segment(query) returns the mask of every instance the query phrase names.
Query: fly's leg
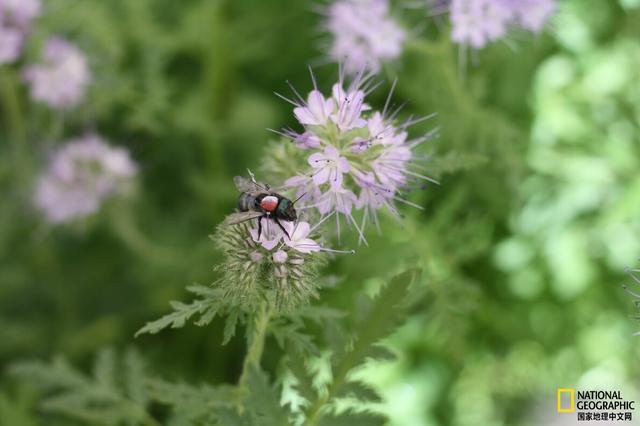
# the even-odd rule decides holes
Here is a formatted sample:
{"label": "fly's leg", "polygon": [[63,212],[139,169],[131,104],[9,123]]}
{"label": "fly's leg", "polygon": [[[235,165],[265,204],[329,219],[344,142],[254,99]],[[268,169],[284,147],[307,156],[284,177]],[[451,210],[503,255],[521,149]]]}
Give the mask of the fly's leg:
{"label": "fly's leg", "polygon": [[264,217],[265,216],[262,216],[258,217],[258,241],[260,240],[262,229],[262,220]]}
{"label": "fly's leg", "polygon": [[275,217],[273,218],[276,223],[285,234],[291,242],[291,238],[289,234],[282,224],[280,222],[277,217],[273,216]]}

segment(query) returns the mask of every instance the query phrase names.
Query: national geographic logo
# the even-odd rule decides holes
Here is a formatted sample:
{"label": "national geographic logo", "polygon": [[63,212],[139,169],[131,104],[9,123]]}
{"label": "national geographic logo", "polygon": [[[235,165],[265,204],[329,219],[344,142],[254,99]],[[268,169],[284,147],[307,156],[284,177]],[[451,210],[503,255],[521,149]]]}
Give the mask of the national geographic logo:
{"label": "national geographic logo", "polygon": [[572,413],[577,412],[577,421],[632,421],[632,416],[634,409],[635,401],[622,399],[621,391],[598,391],[594,390],[584,391],[571,388],[557,388],[557,413]]}
{"label": "national geographic logo", "polygon": [[557,393],[557,409],[558,413],[570,413],[575,411],[575,390],[570,388],[558,388]]}

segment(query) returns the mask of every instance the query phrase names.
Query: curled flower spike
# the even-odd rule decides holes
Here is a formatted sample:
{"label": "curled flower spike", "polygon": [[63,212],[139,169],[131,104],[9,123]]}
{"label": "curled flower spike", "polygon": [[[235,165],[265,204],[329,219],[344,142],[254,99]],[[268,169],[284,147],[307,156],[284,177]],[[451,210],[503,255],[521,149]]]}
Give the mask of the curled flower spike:
{"label": "curled flower spike", "polygon": [[262,218],[262,233],[258,235],[257,219],[253,219],[251,224],[247,222],[231,225],[224,222],[219,226],[213,238],[224,253],[225,259],[222,265],[216,269],[223,275],[219,282],[228,297],[236,303],[249,308],[260,303],[266,298],[274,301],[279,308],[284,309],[305,303],[310,299],[317,296],[317,270],[327,262],[324,252],[341,253],[347,252],[325,248],[318,241],[319,235],[316,231],[322,222],[311,227],[309,223],[302,221],[297,222],[281,221],[286,233],[271,220]]}
{"label": "curled flower spike", "polygon": [[0,0],[0,64],[11,63],[17,60],[21,53],[23,48],[24,42],[30,29],[32,20],[40,14],[41,4],[39,0]]}
{"label": "curled flower spike", "polygon": [[394,60],[401,55],[406,36],[405,30],[390,17],[388,0],[338,0],[329,5],[326,11],[325,28],[332,36],[332,41],[329,53],[332,59],[343,64],[347,73],[353,75],[364,69],[377,73],[380,69],[383,62]]}
{"label": "curled flower spike", "polygon": [[[306,152],[307,166],[302,171],[286,180],[285,187],[297,188],[297,196],[301,198],[301,209],[315,208],[323,217],[336,213],[336,227],[340,233],[340,217],[345,218],[348,225],[356,229],[361,242],[366,243],[363,231],[368,221],[378,225],[377,211],[384,208],[399,220],[400,216],[394,202],[400,202],[421,208],[403,198],[402,193],[421,181],[435,181],[419,172],[418,160],[414,152],[415,147],[434,136],[435,132],[413,139],[408,138],[407,128],[428,118],[410,119],[403,123],[398,123],[395,118],[399,110],[389,111],[390,94],[383,111],[373,111],[365,101],[371,86],[368,77],[360,73],[350,84],[346,85],[342,73],[338,82],[334,85],[330,96],[325,96],[317,87],[312,73],[314,88],[305,99],[294,90],[295,100],[285,99],[294,105],[294,114],[303,128],[299,134],[290,129],[278,133],[294,141],[296,147]],[[353,216],[358,209],[362,211],[362,219],[358,221]],[[313,140],[312,144],[299,142]]]}
{"label": "curled flower spike", "polygon": [[[233,303],[248,309],[259,305],[265,299],[273,301],[275,305],[282,309],[305,303],[310,299],[317,296],[317,271],[327,260],[317,252],[283,242],[284,234],[271,220],[263,219],[262,235],[258,236],[257,225],[253,226],[246,222],[234,225],[220,224],[213,238],[224,253],[224,262],[216,269],[223,275],[219,282],[226,295]],[[289,222],[282,222],[288,231],[294,231],[289,235],[297,235]]]}
{"label": "curled flower spike", "polygon": [[44,103],[55,109],[71,108],[80,103],[84,97],[87,87],[90,82],[91,77],[86,58],[83,53],[69,42],[59,37],[54,37],[47,41],[44,50],[42,63],[28,67],[24,73],[24,78],[30,85],[30,94],[33,100]]}
{"label": "curled flower spike", "polygon": [[67,222],[90,215],[98,210],[101,204],[106,198],[123,190],[130,179],[136,172],[137,168],[125,149],[109,147],[99,136],[90,135],[79,139],[71,140],[57,152],[53,156],[45,172],[39,177],[34,196],[34,203],[44,214],[48,221],[54,224]]}

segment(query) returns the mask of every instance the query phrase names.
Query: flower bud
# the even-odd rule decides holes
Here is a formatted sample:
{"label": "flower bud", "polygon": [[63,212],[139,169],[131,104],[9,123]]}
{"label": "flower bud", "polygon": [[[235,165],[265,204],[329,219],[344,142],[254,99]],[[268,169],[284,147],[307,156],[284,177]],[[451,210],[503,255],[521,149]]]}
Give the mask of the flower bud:
{"label": "flower bud", "polygon": [[226,222],[219,225],[213,238],[224,254],[224,261],[216,270],[220,272],[221,277],[217,284],[225,290],[225,295],[233,305],[239,306],[247,310],[251,310],[264,300],[270,301],[276,309],[285,309],[305,303],[311,298],[317,296],[317,271],[326,261],[323,247],[310,237],[313,232],[308,223],[281,221],[286,233],[269,218],[262,218],[262,227],[258,230],[257,219],[231,225]]}

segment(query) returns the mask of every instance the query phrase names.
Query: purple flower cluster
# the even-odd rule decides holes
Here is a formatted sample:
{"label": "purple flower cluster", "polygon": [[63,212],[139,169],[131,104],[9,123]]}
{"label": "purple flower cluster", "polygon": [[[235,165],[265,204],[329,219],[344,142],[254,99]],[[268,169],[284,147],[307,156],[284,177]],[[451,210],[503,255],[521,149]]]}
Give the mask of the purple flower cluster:
{"label": "purple flower cluster", "polygon": [[79,139],[71,140],[52,157],[47,169],[38,180],[34,198],[34,203],[44,214],[48,221],[54,224],[68,222],[92,214],[98,210],[103,200],[122,189],[129,178],[135,175],[137,168],[126,150],[119,148],[112,148],[96,135],[89,135]]}
{"label": "purple flower cluster", "polygon": [[20,55],[32,21],[40,13],[41,5],[39,0],[0,0],[0,64],[15,62]]}
{"label": "purple flower cluster", "polygon": [[84,97],[87,87],[91,80],[91,76],[86,58],[80,50],[64,39],[59,37],[52,37],[45,45],[41,64],[28,67],[24,73],[24,78],[30,85],[32,99],[46,104],[55,109],[71,108],[77,105]]}
{"label": "purple flower cluster", "polygon": [[[331,95],[326,96],[318,90],[314,80],[314,88],[305,99],[296,93],[296,100],[288,100],[295,105],[294,115],[305,130],[300,133],[290,130],[281,133],[292,139],[299,149],[310,151],[307,158],[308,168],[285,182],[285,186],[296,188],[304,208],[315,207],[324,218],[335,213],[339,233],[340,222],[339,217],[344,216],[349,224],[354,226],[359,233],[361,241],[366,242],[362,231],[369,220],[378,225],[377,211],[383,208],[399,219],[400,215],[395,206],[395,200],[416,206],[401,197],[400,192],[416,180],[432,180],[415,170],[415,157],[412,150],[417,145],[430,138],[432,133],[411,141],[406,130],[409,126],[424,119],[410,120],[397,126],[395,120],[398,110],[388,113],[389,99],[382,112],[374,111],[365,102],[365,97],[371,86],[361,72],[346,88],[343,76],[333,87]],[[358,224],[352,215],[354,210],[363,210],[362,222]]]}
{"label": "purple flower cluster", "polygon": [[326,13],[325,27],[333,38],[329,53],[332,59],[343,64],[346,72],[353,75],[364,69],[374,72],[379,72],[382,62],[395,59],[400,56],[406,37],[406,31],[390,17],[388,0],[338,0],[330,5]]}
{"label": "purple flower cluster", "polygon": [[472,48],[479,49],[505,36],[510,26],[515,25],[533,32],[540,32],[555,10],[555,0],[451,0],[450,7],[450,18],[452,26],[452,39],[457,43],[471,46]]}

